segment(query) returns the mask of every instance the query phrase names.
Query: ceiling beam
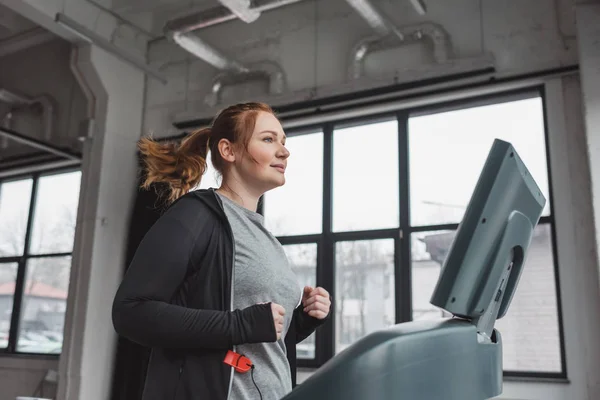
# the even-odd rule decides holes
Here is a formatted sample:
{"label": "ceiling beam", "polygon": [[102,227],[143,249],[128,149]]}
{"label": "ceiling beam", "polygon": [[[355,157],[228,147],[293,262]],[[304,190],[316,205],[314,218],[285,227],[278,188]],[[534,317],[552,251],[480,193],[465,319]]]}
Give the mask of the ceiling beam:
{"label": "ceiling beam", "polygon": [[0,57],[4,57],[18,52],[25,49],[48,42],[57,38],[54,34],[40,27],[37,27],[32,29],[0,41]]}

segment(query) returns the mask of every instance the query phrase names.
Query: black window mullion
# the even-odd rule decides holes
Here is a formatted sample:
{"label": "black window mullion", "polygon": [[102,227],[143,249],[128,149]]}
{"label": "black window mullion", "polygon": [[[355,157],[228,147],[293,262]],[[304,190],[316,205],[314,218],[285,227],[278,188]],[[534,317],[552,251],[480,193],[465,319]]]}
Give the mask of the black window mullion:
{"label": "black window mullion", "polygon": [[539,90],[542,101],[544,124],[544,131],[547,173],[549,189],[550,217],[541,217],[548,218],[551,224],[551,235],[554,263],[554,269],[555,287],[557,303],[557,308],[558,328],[560,348],[561,366],[562,376],[566,378],[567,374],[566,354],[563,318],[563,307],[562,303],[560,271],[558,261],[558,249],[556,237],[556,226],[554,222],[554,193],[552,167],[550,157],[550,146],[547,102],[546,86],[542,85]]}
{"label": "black window mullion", "polygon": [[334,242],[351,241],[372,240],[390,238],[394,238],[398,236],[398,228],[393,228],[391,229],[383,229],[367,231],[352,231],[336,232],[331,234],[332,238]]}
{"label": "black window mullion", "polygon": [[309,235],[287,236],[283,236],[277,237],[278,241],[283,245],[305,244],[312,243],[316,243],[320,240],[321,236],[320,234],[307,234]]}
{"label": "black window mullion", "polygon": [[399,225],[400,226],[398,238],[396,240],[396,254],[395,271],[396,323],[406,322],[412,320],[412,298],[411,275],[411,253],[410,222],[409,169],[408,130],[409,113],[406,111],[401,111],[397,113],[398,127],[399,186],[399,214],[400,218]]}
{"label": "black window mullion", "polygon": [[23,255],[20,259],[18,264],[17,277],[15,284],[13,299],[13,308],[11,318],[7,351],[10,352],[15,352],[17,347],[17,339],[21,313],[24,290],[27,262],[30,249],[30,245],[33,221],[36,204],[39,174],[33,176],[33,179],[30,202],[25,238]]}
{"label": "black window mullion", "polygon": [[19,256],[10,256],[6,257],[0,257],[0,264],[9,263],[13,263],[17,262],[18,263],[21,259],[23,257]]}
{"label": "black window mullion", "polygon": [[335,352],[335,244],[332,233],[333,169],[333,124],[326,124],[323,128],[323,136],[324,140],[323,147],[323,214],[322,239],[318,246],[317,284],[323,287],[329,291],[333,300],[329,320],[317,330],[316,343],[316,356],[318,364],[321,365],[334,356]]}
{"label": "black window mullion", "polygon": [[452,230],[456,230],[460,224],[457,223],[450,223],[446,224],[433,225],[413,226],[404,229],[410,233],[425,232],[435,231]]}
{"label": "black window mullion", "polygon": [[50,253],[32,254],[28,254],[27,258],[29,259],[36,258],[47,258],[60,257],[64,257],[71,256],[73,252],[63,252],[59,253]]}

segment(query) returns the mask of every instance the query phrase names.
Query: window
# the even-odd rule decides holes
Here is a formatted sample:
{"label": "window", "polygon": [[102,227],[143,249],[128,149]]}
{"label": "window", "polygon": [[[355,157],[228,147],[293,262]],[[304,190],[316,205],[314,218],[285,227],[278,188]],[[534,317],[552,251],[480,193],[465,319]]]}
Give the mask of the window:
{"label": "window", "polygon": [[498,138],[512,143],[548,200],[542,215],[547,216],[550,211],[550,200],[548,183],[544,121],[541,97],[527,99],[410,117],[408,121],[408,135],[410,168],[410,220],[412,226],[436,225],[460,222],[494,139]]}
{"label": "window", "polygon": [[322,213],[323,143],[323,132],[318,132],[298,136],[289,137],[286,141],[286,147],[294,157],[293,162],[289,162],[286,171],[286,184],[270,192],[265,196],[264,203],[265,210],[268,210],[268,216],[265,220],[266,226],[274,235],[283,236],[322,233]]}
{"label": "window", "polygon": [[[373,123],[357,125],[348,127],[342,126],[335,128],[333,135],[333,231],[351,231],[397,227],[399,222],[398,210],[398,124],[396,119]],[[365,205],[376,203],[380,212],[376,213],[369,212]],[[365,190],[368,186],[377,190]]]}
{"label": "window", "polygon": [[[313,243],[304,244],[285,245],[284,248],[291,267],[299,282],[303,287],[306,286],[316,287],[317,251],[317,244]],[[314,359],[316,349],[315,345],[316,341],[316,337],[314,333],[297,345],[297,359]]]}
{"label": "window", "polygon": [[524,160],[548,201],[534,234],[517,291],[506,316],[495,324],[503,335],[505,375],[566,378],[560,311],[557,295],[554,220],[547,157],[542,90],[531,89],[496,98],[474,99],[359,119],[331,121],[309,131],[288,132],[291,154],[286,185],[266,194],[263,211],[267,225],[288,250],[291,262],[305,283],[309,277],[330,291],[334,301],[333,318],[318,330],[309,350],[303,349],[299,366],[320,366],[337,353],[371,332],[400,322],[450,317],[449,313],[430,305],[430,299],[442,266],[493,141],[496,137],[511,142]]}
{"label": "window", "polygon": [[[503,363],[505,371],[516,372],[558,373],[562,372],[558,311],[554,270],[555,263],[552,236],[552,221],[542,97],[535,96],[522,99],[449,111],[432,112],[410,117],[408,121],[408,140],[410,180],[410,213],[411,251],[413,319],[438,318],[442,313],[428,303],[438,278],[440,269],[454,237],[455,230],[463,215],[493,141],[496,137],[511,142],[525,163],[548,200],[540,222],[534,233],[517,291],[506,316],[495,323],[503,337]],[[442,224],[446,230],[438,231]]]}
{"label": "window", "polygon": [[62,350],[64,321],[77,213],[81,174],[79,170],[48,174],[40,174],[16,180],[0,182],[0,353],[60,354]]}
{"label": "window", "polygon": [[385,328],[392,324],[394,320],[394,298],[389,291],[383,290],[387,277],[394,272],[394,239],[380,239],[378,240],[348,241],[336,243],[336,258],[335,269],[336,283],[335,287],[336,299],[336,352],[343,350],[357,340],[371,332]]}

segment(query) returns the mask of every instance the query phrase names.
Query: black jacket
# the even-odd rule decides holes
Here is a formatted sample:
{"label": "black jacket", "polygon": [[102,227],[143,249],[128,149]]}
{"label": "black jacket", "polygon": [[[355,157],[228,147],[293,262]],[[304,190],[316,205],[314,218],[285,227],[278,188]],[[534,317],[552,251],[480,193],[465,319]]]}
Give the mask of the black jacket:
{"label": "black jacket", "polygon": [[[270,304],[255,305],[241,310],[231,310],[231,288],[233,261],[233,235],[220,200],[212,189],[194,191],[177,200],[152,227],[141,242],[115,296],[112,313],[113,323],[117,333],[137,343],[152,348],[144,389],[143,400],[182,400],[203,398],[219,400],[227,398],[232,368],[223,362],[226,352],[235,345],[244,343],[275,342],[276,336]],[[292,386],[296,384],[296,344],[303,340],[325,321],[313,318],[304,313],[301,304],[293,313],[292,321],[285,339],[288,359],[292,372]]]}

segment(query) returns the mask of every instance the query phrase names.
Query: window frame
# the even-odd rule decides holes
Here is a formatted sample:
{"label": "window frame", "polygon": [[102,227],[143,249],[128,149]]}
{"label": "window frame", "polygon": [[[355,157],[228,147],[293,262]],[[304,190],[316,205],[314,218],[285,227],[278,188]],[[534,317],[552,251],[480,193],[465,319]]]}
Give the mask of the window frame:
{"label": "window frame", "polygon": [[[323,221],[322,232],[317,234],[276,237],[283,245],[309,243],[317,243],[317,285],[330,289],[333,301],[330,320],[316,332],[315,359],[298,359],[297,366],[304,368],[318,368],[335,355],[335,325],[336,321],[335,302],[335,246],[337,242],[346,241],[390,238],[394,240],[395,255],[394,259],[395,323],[412,321],[411,237],[413,233],[441,230],[456,230],[458,223],[416,226],[410,224],[410,190],[409,171],[408,122],[410,117],[480,106],[536,97],[540,97],[542,102],[545,146],[550,207],[550,215],[541,217],[539,225],[548,224],[550,228],[557,307],[557,315],[561,372],[519,371],[503,370],[504,377],[543,380],[567,380],[567,371],[558,256],[553,191],[553,183],[550,156],[546,90],[542,82],[520,88],[464,97],[459,99],[421,105],[399,105],[394,111],[386,111],[349,118],[334,118],[321,123],[306,125],[295,122],[294,127],[286,129],[289,137],[320,131],[323,132]],[[332,231],[333,203],[333,134],[335,129],[359,125],[365,125],[391,118],[396,118],[398,125],[399,209],[399,228],[336,232]],[[263,212],[262,203],[259,212]]]}
{"label": "window frame", "polygon": [[32,184],[28,214],[27,218],[23,252],[21,255],[4,257],[0,256],[0,263],[16,262],[18,264],[15,285],[9,331],[8,344],[6,348],[0,348],[0,357],[10,356],[11,357],[18,357],[55,360],[59,358],[62,352],[54,354],[44,353],[21,352],[17,351],[17,346],[25,283],[27,264],[30,259],[35,259],[57,257],[65,257],[73,255],[73,249],[69,252],[49,253],[30,254],[31,237],[34,225],[34,216],[40,179],[49,176],[81,171],[81,167],[75,166],[61,167],[16,175],[8,178],[0,179],[0,191],[2,185],[8,182],[12,182],[27,179],[32,179]]}

